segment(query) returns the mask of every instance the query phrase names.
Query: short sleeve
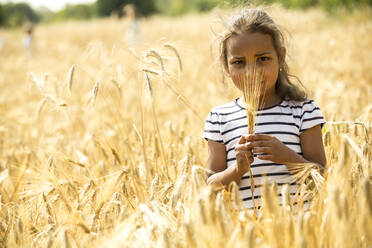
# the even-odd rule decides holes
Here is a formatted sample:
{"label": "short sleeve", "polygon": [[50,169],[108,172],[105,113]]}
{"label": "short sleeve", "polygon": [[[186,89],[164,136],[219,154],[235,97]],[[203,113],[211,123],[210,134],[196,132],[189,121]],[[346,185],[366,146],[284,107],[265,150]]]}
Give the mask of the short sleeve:
{"label": "short sleeve", "polygon": [[214,112],[213,113],[213,109],[208,115],[205,122],[204,132],[203,136],[206,140],[210,140],[215,141],[221,143],[223,143],[223,139],[221,133],[220,124],[221,126],[220,119],[218,113]]}
{"label": "short sleeve", "polygon": [[315,126],[320,125],[321,125],[322,128],[325,122],[326,122],[324,117],[320,109],[316,103],[312,100],[308,100],[303,104],[302,109],[301,118],[301,122],[300,133]]}

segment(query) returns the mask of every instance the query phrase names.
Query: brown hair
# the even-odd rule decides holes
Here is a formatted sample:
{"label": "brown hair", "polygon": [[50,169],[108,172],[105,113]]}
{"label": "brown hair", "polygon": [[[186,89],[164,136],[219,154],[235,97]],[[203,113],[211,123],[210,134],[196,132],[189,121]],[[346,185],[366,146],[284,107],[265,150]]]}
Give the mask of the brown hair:
{"label": "brown hair", "polygon": [[[271,36],[273,43],[275,49],[280,62],[280,67],[281,69],[278,74],[278,78],[275,86],[277,94],[283,99],[289,100],[302,101],[306,99],[307,95],[301,82],[297,77],[289,74],[289,69],[287,64],[279,51],[281,47],[284,47],[285,40],[282,32],[269,15],[263,10],[259,8],[252,8],[248,9],[244,9],[232,16],[225,27],[225,30],[217,38],[219,41],[219,49],[220,61],[225,72],[228,72],[227,55],[227,49],[226,45],[229,38],[234,35],[240,34],[247,31],[252,32],[257,32]],[[296,78],[299,84],[295,84],[291,82],[290,77]]]}

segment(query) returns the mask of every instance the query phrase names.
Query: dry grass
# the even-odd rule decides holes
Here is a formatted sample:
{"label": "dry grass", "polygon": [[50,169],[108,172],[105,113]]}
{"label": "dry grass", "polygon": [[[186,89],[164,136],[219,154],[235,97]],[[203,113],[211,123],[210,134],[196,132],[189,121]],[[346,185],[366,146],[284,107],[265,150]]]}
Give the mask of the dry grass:
{"label": "dry grass", "polygon": [[[293,207],[287,187],[282,188],[282,207],[274,196],[277,187],[265,184],[262,214],[256,219],[251,211],[241,211],[237,186],[232,184],[229,191],[205,186],[204,174],[206,145],[202,138],[203,120],[212,106],[224,103],[239,95],[230,83],[220,85],[221,78],[213,58],[209,55],[210,25],[214,25],[215,14],[187,16],[177,19],[155,17],[143,21],[144,44],[134,49],[127,48],[121,21],[110,19],[88,22],[73,22],[36,27],[35,35],[34,59],[29,61],[21,48],[21,31],[0,30],[5,43],[0,55],[0,208],[0,247],[11,247],[248,247],[369,247],[372,243],[371,125],[372,109],[372,73],[370,63],[372,56],[372,24],[369,10],[355,13],[342,19],[330,19],[317,9],[305,12],[277,9],[272,12],[277,21],[292,33],[289,64],[293,74],[299,75],[329,121],[324,130],[324,140],[328,161],[324,181],[317,177],[316,170],[310,165],[304,170],[304,190],[298,194],[309,194],[313,198],[308,211],[304,211],[301,204]],[[314,185],[305,180],[310,176],[319,180]]]}

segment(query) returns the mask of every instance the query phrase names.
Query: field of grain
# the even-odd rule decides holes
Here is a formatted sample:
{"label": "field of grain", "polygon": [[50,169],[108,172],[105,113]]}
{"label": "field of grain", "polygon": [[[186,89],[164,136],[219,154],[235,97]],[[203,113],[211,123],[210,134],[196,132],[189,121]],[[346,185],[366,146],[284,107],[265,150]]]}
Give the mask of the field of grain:
{"label": "field of grain", "polygon": [[264,209],[257,219],[251,211],[239,210],[237,188],[233,185],[230,191],[205,186],[204,173],[207,148],[202,136],[204,120],[211,107],[230,101],[239,95],[228,80],[223,83],[216,58],[210,53],[210,41],[220,26],[220,17],[229,13],[225,11],[174,18],[157,16],[142,20],[142,44],[132,49],[126,45],[123,21],[115,19],[96,20],[89,22],[70,22],[36,26],[31,60],[27,57],[21,45],[22,30],[0,30],[4,42],[0,57],[0,247],[372,247],[372,127],[372,22],[370,10],[357,11],[340,18],[329,17],[319,10],[291,11],[273,7],[270,11],[276,21],[291,34],[288,45],[289,63],[292,73],[300,77],[314,99],[319,105],[328,122],[323,131],[328,163],[324,178],[308,189],[314,196],[309,211],[302,210],[301,205],[291,212],[291,201],[285,200],[284,206],[277,206],[272,186],[265,186]]}

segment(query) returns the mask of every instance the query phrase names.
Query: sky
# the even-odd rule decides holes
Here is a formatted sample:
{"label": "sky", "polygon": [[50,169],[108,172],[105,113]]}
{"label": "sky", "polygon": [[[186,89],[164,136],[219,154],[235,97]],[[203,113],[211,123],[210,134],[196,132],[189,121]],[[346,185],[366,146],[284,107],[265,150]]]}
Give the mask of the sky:
{"label": "sky", "polygon": [[43,6],[53,11],[56,11],[64,8],[67,3],[70,4],[87,3],[91,3],[96,1],[94,0],[0,0],[0,3],[5,3],[9,2],[16,3],[21,2],[25,2],[32,6],[33,8],[37,8]]}

